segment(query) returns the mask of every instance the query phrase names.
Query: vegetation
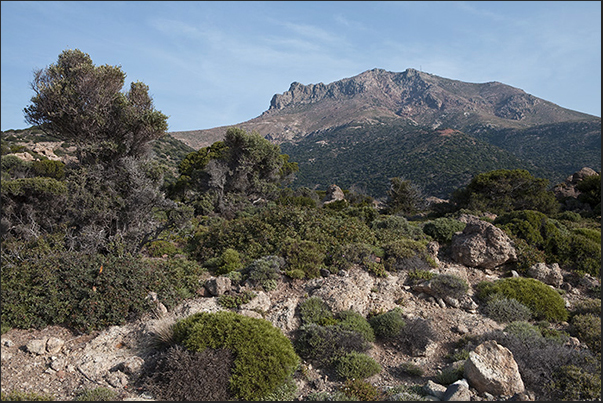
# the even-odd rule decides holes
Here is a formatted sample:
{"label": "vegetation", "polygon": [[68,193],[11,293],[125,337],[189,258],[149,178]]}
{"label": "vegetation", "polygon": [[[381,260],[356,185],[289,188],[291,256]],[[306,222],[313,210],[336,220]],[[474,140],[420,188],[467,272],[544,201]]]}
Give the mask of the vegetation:
{"label": "vegetation", "polygon": [[229,390],[233,397],[244,400],[258,400],[273,392],[290,378],[299,363],[299,358],[295,352],[289,339],[283,335],[281,331],[265,320],[248,317],[228,311],[212,313],[197,313],[174,324],[174,336],[176,343],[183,345],[188,351],[202,352],[208,349],[226,349],[232,352],[234,359],[232,371],[229,381]]}

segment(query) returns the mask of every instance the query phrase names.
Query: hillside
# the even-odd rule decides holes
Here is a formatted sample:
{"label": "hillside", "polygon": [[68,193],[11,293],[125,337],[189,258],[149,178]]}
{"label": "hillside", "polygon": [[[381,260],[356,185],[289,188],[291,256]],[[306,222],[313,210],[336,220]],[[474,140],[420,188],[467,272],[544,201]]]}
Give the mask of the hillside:
{"label": "hillside", "polygon": [[[600,118],[564,108],[499,82],[469,83],[440,77],[412,69],[399,73],[374,69],[326,85],[322,83],[306,85],[294,82],[286,92],[274,95],[268,110],[256,118],[233,125],[249,131],[256,131],[268,139],[279,144],[301,168],[302,174],[292,185],[297,186],[315,185],[324,190],[332,181],[345,186],[356,185],[367,189],[375,197],[382,196],[387,183],[383,178],[399,175],[416,182],[422,182],[426,179],[424,171],[413,166],[439,167],[438,174],[427,182],[426,189],[434,195],[445,197],[448,190],[463,184],[483,166],[489,169],[508,168],[525,168],[556,183],[586,165],[600,170],[600,148],[601,122]],[[176,138],[196,149],[223,139],[227,126],[209,129],[170,133]],[[425,133],[451,129],[478,140],[473,147],[457,147],[446,141],[428,149],[439,153],[419,151],[432,141]],[[460,163],[447,164],[441,155],[454,155]],[[387,168],[380,171],[379,183],[375,183],[375,165]],[[400,164],[401,154],[408,163]],[[316,140],[322,143],[320,148],[315,147]],[[339,148],[345,142],[345,149]]]}

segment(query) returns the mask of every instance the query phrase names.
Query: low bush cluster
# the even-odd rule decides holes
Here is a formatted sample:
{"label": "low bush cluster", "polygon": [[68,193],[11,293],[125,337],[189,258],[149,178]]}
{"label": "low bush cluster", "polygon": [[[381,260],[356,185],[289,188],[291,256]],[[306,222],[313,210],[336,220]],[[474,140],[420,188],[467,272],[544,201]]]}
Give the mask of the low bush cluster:
{"label": "low bush cluster", "polygon": [[402,329],[406,324],[405,320],[403,319],[401,310],[396,308],[396,309],[373,316],[369,319],[369,323],[373,329],[376,337],[386,340],[391,340],[399,336]]}
{"label": "low bush cluster", "polygon": [[565,302],[558,292],[545,284],[535,279],[518,277],[504,278],[492,282],[484,281],[477,284],[477,296],[483,301],[487,301],[489,297],[496,293],[509,299],[513,299],[521,303],[529,308],[537,319],[543,319],[560,322],[568,319],[569,314],[565,306]]}

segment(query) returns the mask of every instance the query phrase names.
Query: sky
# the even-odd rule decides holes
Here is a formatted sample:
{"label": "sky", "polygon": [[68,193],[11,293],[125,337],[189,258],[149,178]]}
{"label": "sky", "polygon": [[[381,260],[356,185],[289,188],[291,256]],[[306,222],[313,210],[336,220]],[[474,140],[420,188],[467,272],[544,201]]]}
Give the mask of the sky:
{"label": "sky", "polygon": [[255,118],[268,109],[273,95],[287,91],[292,81],[304,84],[331,83],[376,68],[399,72],[412,68],[446,78],[475,83],[499,81],[563,107],[601,117],[601,1],[443,1],[214,1],[1,1],[1,130],[29,128],[23,113],[34,94],[30,86],[34,71],[56,63],[60,53],[67,49],[78,49],[88,54],[95,65],[120,66],[127,76],[124,92],[134,80],[148,84],[155,108],[168,116],[168,131],[187,131],[234,125]]}

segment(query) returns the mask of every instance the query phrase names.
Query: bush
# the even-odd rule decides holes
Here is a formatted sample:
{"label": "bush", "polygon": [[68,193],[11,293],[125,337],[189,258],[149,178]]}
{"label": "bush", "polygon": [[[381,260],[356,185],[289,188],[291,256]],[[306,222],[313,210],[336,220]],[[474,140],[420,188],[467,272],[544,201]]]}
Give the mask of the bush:
{"label": "bush", "polygon": [[601,317],[598,315],[587,313],[589,314],[579,314],[572,317],[571,324],[571,334],[587,345],[594,353],[601,352]]}
{"label": "bush", "polygon": [[558,393],[558,399],[568,401],[595,401],[601,399],[601,377],[600,373],[590,373],[581,368],[574,365],[566,365],[559,368],[553,375],[554,380],[551,385],[551,389]]}
{"label": "bush", "polygon": [[406,324],[402,316],[401,310],[397,309],[393,309],[393,310],[373,316],[369,319],[369,323],[373,329],[376,337],[388,340],[394,339],[400,334],[401,330]]}
{"label": "bush", "polygon": [[449,274],[439,274],[430,281],[432,291],[441,298],[443,298],[447,296],[458,299],[466,295],[469,287],[468,283],[463,279],[455,275]]}
{"label": "bush", "polygon": [[301,326],[298,330],[295,339],[295,349],[302,358],[315,361],[320,365],[326,365],[330,364],[333,358],[353,351],[360,352],[366,351],[370,345],[366,342],[361,334],[353,331],[343,329],[337,326],[321,326],[314,323],[310,323]]}
{"label": "bush", "polygon": [[223,348],[233,352],[234,362],[231,376],[229,382],[229,389],[234,398],[246,400],[258,400],[272,393],[291,377],[299,363],[299,359],[290,341],[281,331],[266,320],[253,318],[227,311],[212,313],[199,313],[177,322],[174,326],[174,336],[176,341],[184,346],[189,350],[201,352],[208,348],[216,349]]}
{"label": "bush", "polygon": [[307,278],[315,278],[320,276],[320,268],[323,264],[326,256],[324,246],[315,242],[302,240],[300,241],[291,239],[286,240],[281,250],[281,254],[286,259],[288,270],[294,270],[298,269],[303,270]]}
{"label": "bush", "polygon": [[409,375],[421,377],[424,373],[423,369],[417,365],[411,362],[404,362],[399,365],[399,370]]}
{"label": "bush", "polygon": [[276,285],[275,281],[279,279],[281,274],[281,268],[284,264],[284,260],[277,256],[267,256],[259,259],[255,260],[248,266],[242,270],[242,273],[246,275],[248,280],[250,280],[254,285],[263,287],[267,292],[269,288],[275,289]]}
{"label": "bush", "polygon": [[54,401],[55,397],[50,394],[41,394],[34,392],[24,392],[14,390],[10,392],[1,392],[1,400],[4,401]]}
{"label": "bush", "polygon": [[457,220],[449,218],[442,217],[436,219],[433,221],[425,223],[423,227],[423,232],[431,237],[437,241],[441,243],[448,243],[452,240],[452,236],[457,232],[461,231],[465,228],[466,224]]}
{"label": "bush", "polygon": [[327,304],[319,297],[311,297],[303,301],[298,304],[298,308],[302,324],[307,324],[314,323],[323,326],[327,326],[336,323],[331,310]]}
{"label": "bush", "polygon": [[164,255],[168,255],[168,257],[172,257],[179,252],[174,244],[168,241],[162,240],[158,240],[150,243],[147,247],[147,251],[150,257],[161,257]]}
{"label": "bush", "polygon": [[229,294],[224,294],[219,296],[217,302],[219,305],[227,309],[236,309],[245,304],[251,301],[257,295],[252,291],[246,290],[239,293],[233,295]]}
{"label": "bush", "polygon": [[428,270],[435,266],[435,262],[428,256],[425,241],[415,241],[407,238],[404,238],[389,242],[383,245],[385,261],[385,268],[390,271],[409,270]]}
{"label": "bush", "polygon": [[464,375],[464,366],[462,365],[460,366],[450,366],[441,371],[437,373],[435,377],[435,381],[439,384],[445,385],[449,385],[461,379],[463,379]]}
{"label": "bush", "polygon": [[412,355],[423,355],[428,345],[432,342],[438,340],[438,336],[431,324],[429,320],[421,318],[414,318],[412,319],[408,319],[405,325],[400,330],[396,340],[403,349]]}
{"label": "bush", "polygon": [[215,271],[215,275],[222,275],[240,269],[242,265],[239,253],[235,250],[230,248],[226,248],[222,254],[218,263],[218,266]]}
{"label": "bush", "polygon": [[230,350],[222,348],[214,349],[208,348],[200,352],[186,350],[181,346],[173,346],[161,354],[156,361],[144,366],[140,382],[147,389],[159,400],[170,400],[183,401],[232,400],[232,396],[229,390],[229,382],[234,364],[234,357]]}
{"label": "bush", "polygon": [[140,259],[127,255],[120,257],[59,251],[42,252],[38,247],[27,250],[29,254],[40,253],[37,257],[31,255],[19,265],[3,264],[1,273],[2,287],[2,323],[19,328],[42,328],[49,325],[62,325],[86,332],[124,323],[151,309],[145,300],[150,290],[156,292],[160,300],[168,309],[184,299],[193,296],[200,287],[198,279],[203,270],[198,264],[184,259],[156,260]]}
{"label": "bush", "polygon": [[338,376],[345,380],[350,379],[364,379],[372,376],[382,371],[381,365],[375,361],[372,357],[362,353],[353,351],[335,358],[334,363],[335,370]]}
{"label": "bush", "polygon": [[337,315],[337,326],[343,329],[353,331],[358,333],[362,335],[365,341],[370,343],[375,341],[375,335],[373,329],[367,320],[359,313],[352,310],[348,310],[344,311],[340,311]]}
{"label": "bush", "polygon": [[532,318],[532,311],[528,307],[514,299],[510,299],[505,297],[494,294],[486,304],[485,309],[486,315],[492,319],[500,323],[518,321],[526,321]]}
{"label": "bush", "polygon": [[513,277],[515,278],[505,278],[492,282],[482,281],[477,286],[477,296],[482,300],[486,301],[490,296],[497,293],[510,299],[514,299],[528,307],[537,319],[544,319],[558,322],[567,320],[569,314],[565,307],[565,303],[562,297],[554,290],[545,284],[535,279],[529,278]]}
{"label": "bush", "polygon": [[407,278],[411,284],[416,284],[424,281],[431,280],[436,274],[430,271],[413,269],[408,272]]}
{"label": "bush", "polygon": [[349,397],[355,399],[359,401],[376,401],[381,400],[383,394],[373,385],[363,380],[359,379],[347,379],[341,389],[344,394]]}
{"label": "bush", "polygon": [[117,400],[118,393],[114,390],[104,387],[98,387],[93,389],[88,389],[78,393],[74,401],[113,401]]}

